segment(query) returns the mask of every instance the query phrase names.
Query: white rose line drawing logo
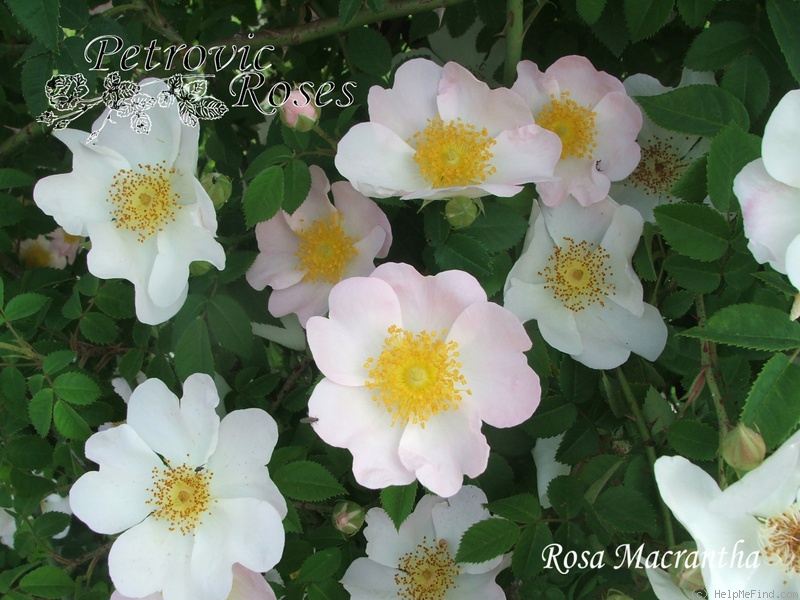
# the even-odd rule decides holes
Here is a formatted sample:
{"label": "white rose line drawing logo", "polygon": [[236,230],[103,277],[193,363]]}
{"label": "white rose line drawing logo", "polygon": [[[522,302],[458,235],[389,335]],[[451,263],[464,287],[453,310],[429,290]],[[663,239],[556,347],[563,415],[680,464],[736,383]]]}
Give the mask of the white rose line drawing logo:
{"label": "white rose line drawing logo", "polygon": [[[175,74],[165,80],[169,88],[160,92],[155,98],[143,90],[148,84],[143,85],[121,80],[119,73],[115,71],[108,74],[103,80],[103,91],[100,96],[88,98],[89,90],[86,78],[83,74],[59,74],[52,77],[45,86],[45,92],[50,106],[54,109],[45,111],[37,117],[37,121],[58,129],[64,129],[74,120],[101,103],[111,110],[106,121],[114,115],[121,118],[130,118],[130,126],[138,134],[149,134],[152,126],[151,120],[147,113],[153,106],[168,107],[177,102],[181,121],[186,125],[196,127],[200,120],[213,120],[221,118],[230,109],[220,100],[207,94],[208,88],[207,76]],[[99,129],[91,132],[87,142],[94,140],[103,128],[105,122]]]}

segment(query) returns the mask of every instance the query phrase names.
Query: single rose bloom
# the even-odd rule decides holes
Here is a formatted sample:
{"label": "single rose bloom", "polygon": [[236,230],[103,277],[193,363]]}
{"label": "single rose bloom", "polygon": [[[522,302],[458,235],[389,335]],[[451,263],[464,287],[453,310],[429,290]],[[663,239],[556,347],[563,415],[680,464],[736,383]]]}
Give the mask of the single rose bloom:
{"label": "single rose bloom", "polygon": [[[611,184],[610,196],[620,204],[634,207],[641,213],[645,221],[654,222],[653,208],[678,201],[671,193],[671,189],[693,162],[706,154],[710,146],[710,138],[672,132],[657,125],[643,113],[643,124],[636,141],[641,146],[641,159],[635,170],[626,178]],[[625,89],[630,97],[659,95],[675,89],[662,85],[657,79],[645,74],[634,74],[623,81]],[[714,73],[684,70],[678,88],[690,85],[715,85]]]}
{"label": "single rose bloom", "polygon": [[[194,261],[206,261],[221,269],[225,267],[225,252],[215,238],[217,224],[213,203],[196,177],[199,129],[181,124],[177,104],[167,107],[154,105],[147,113],[152,126],[149,133],[138,133],[130,127],[132,116],[123,118],[108,109],[95,123],[92,130],[99,133],[90,141],[86,132],[69,129],[57,130],[52,133],[73,152],[73,169],[71,173],[49,176],[37,182],[33,194],[35,203],[71,236],[89,236],[92,245],[87,257],[88,270],[100,279],[122,278],[134,283],[137,319],[148,324],[159,324],[174,316],[183,304],[188,292],[189,265]],[[142,82],[142,88],[152,88],[153,94],[168,87],[159,80],[150,79]]]}
{"label": "single rose bloom", "polygon": [[640,149],[636,139],[642,125],[642,112],[627,94],[623,85],[617,78],[595,69],[587,58],[580,56],[567,56],[558,60],[542,73],[532,61],[522,61],[517,65],[518,77],[511,89],[523,98],[533,115],[537,124],[557,134],[562,142],[560,158],[555,168],[557,180],[537,183],[536,188],[546,206],[557,206],[571,194],[583,207],[602,201],[608,196],[611,182],[623,179],[633,172],[640,160]]}
{"label": "single rose bloom", "polygon": [[357,558],[348,568],[341,582],[354,600],[373,600],[377,598],[391,598],[445,600],[505,600],[505,593],[495,581],[496,575],[510,564],[510,554],[477,564],[455,562],[463,534],[474,524],[493,517],[482,505],[488,502],[484,491],[474,486],[464,486],[456,495],[448,499],[427,495],[422,498],[413,512],[397,529],[383,508],[373,508],[367,514],[364,535],[367,540],[366,557]]}
{"label": "single rose bloom", "polygon": [[800,518],[800,433],[796,433],[758,467],[724,490],[720,490],[715,480],[702,469],[681,456],[661,457],[655,462],[655,475],[660,495],[675,516],[694,539],[700,556],[716,557],[701,564],[702,578],[709,598],[737,590],[757,588],[787,593],[800,593],[800,541],[796,538]]}
{"label": "single rose bloom", "polygon": [[316,385],[308,404],[315,431],[327,444],[349,449],[353,455],[353,472],[358,483],[370,488],[409,484],[416,479],[433,492],[444,497],[453,496],[462,486],[463,476],[476,477],[486,469],[490,449],[481,430],[482,422],[498,427],[512,427],[529,418],[539,403],[541,392],[538,375],[529,367],[524,353],[532,345],[522,325],[511,313],[489,301],[475,277],[460,271],[447,271],[426,278],[409,265],[389,263],[380,266],[369,276],[343,280],[331,290],[329,318],[313,317],[307,323],[308,343],[316,363],[325,378]]}
{"label": "single rose bloom", "polygon": [[651,361],[658,359],[666,344],[667,329],[657,309],[643,301],[643,288],[632,267],[631,260],[642,232],[643,222],[641,215],[634,208],[617,205],[611,198],[584,208],[572,197],[559,206],[538,208],[535,204],[531,217],[531,225],[520,257],[509,273],[505,286],[504,305],[523,322],[535,319],[544,340],[553,347],[568,354],[591,369],[612,369],[624,363],[632,351]]}
{"label": "single rose bloom", "polygon": [[[257,224],[255,230],[260,253],[246,275],[247,280],[257,291],[272,286],[268,307],[273,316],[282,317],[295,312],[304,328],[310,316],[326,314],[328,308],[328,294],[335,284],[349,277],[369,275],[374,269],[374,259],[386,257],[392,242],[391,227],[386,216],[374,202],[357,191],[347,182],[338,182],[330,185],[324,171],[313,164],[310,169],[312,179],[311,190],[303,203],[291,216],[282,210],[270,220]],[[332,190],[335,205],[330,202],[328,195]]]}
{"label": "single rose bloom", "polygon": [[232,568],[236,562],[250,571],[263,572],[273,567],[281,557],[284,541],[282,519],[286,514],[286,504],[265,468],[277,441],[277,424],[267,412],[256,408],[233,411],[220,421],[215,409],[220,400],[214,382],[207,374],[197,374],[187,377],[180,401],[159,379],[150,378],[135,388],[128,402],[127,422],[94,434],[85,444],[85,457],[99,464],[101,469],[83,474],[71,487],[70,504],[74,514],[99,534],[118,535],[108,557],[110,578],[121,595],[136,599],[161,591],[165,600],[226,600],[234,583]]}

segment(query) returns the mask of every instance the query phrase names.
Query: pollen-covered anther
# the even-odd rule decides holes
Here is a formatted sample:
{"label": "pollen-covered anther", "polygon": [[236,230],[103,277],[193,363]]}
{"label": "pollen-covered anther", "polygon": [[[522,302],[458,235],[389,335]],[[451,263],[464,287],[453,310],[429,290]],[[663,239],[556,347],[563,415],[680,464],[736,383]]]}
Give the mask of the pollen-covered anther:
{"label": "pollen-covered anther", "polygon": [[209,513],[209,506],[212,502],[209,491],[209,485],[214,473],[204,469],[199,469],[185,464],[175,467],[162,469],[154,468],[152,472],[153,487],[146,490],[153,495],[146,503],[154,507],[151,515],[154,519],[168,521],[170,531],[178,530],[184,535],[191,532],[202,523],[202,518]]}
{"label": "pollen-covered anther", "polygon": [[428,125],[423,131],[415,133],[408,143],[416,149],[413,158],[418,165],[423,178],[435,188],[470,186],[484,182],[486,178],[496,172],[496,168],[489,163],[493,157],[490,149],[495,143],[495,139],[490,138],[486,127],[479,131],[471,124],[462,122],[460,118],[446,123],[439,117],[428,120]]}
{"label": "pollen-covered anther", "polygon": [[182,207],[178,202],[180,197],[173,189],[171,181],[176,172],[175,168],[166,169],[164,163],[155,165],[146,165],[138,164],[136,169],[122,169],[114,176],[109,192],[109,201],[112,206],[111,214],[118,229],[123,228],[137,233],[138,241],[143,242],[156,232],[163,231],[167,224],[175,221],[175,213]]}
{"label": "pollen-covered anther", "polygon": [[562,144],[561,159],[572,157],[593,160],[593,152],[597,145],[595,138],[597,132],[595,126],[596,113],[592,110],[579,104],[570,98],[570,91],[565,91],[557,98],[554,94],[550,95],[551,101],[535,116],[535,120],[538,125],[557,134],[561,140]]}
{"label": "pollen-covered anther", "polygon": [[337,283],[341,280],[348,262],[359,253],[355,246],[358,240],[346,234],[341,224],[342,217],[340,212],[335,212],[324,218],[316,220],[308,227],[297,234],[299,238],[299,247],[295,254],[298,259],[298,267],[305,272],[303,281],[314,282],[323,281],[329,283]]}
{"label": "pollen-covered anther", "polygon": [[782,513],[776,516],[768,518],[761,523],[758,533],[758,537],[761,545],[760,553],[768,563],[779,566],[788,574],[800,574],[800,504],[794,503]]}
{"label": "pollen-covered anther", "polygon": [[436,543],[430,543],[424,537],[422,543],[418,545],[414,551],[407,553],[400,558],[397,568],[401,573],[394,575],[395,582],[399,589],[399,597],[408,600],[442,600],[450,588],[456,588],[455,578],[460,574],[460,567],[456,565],[445,540],[440,540]]}
{"label": "pollen-covered anther", "polygon": [[602,246],[583,241],[577,243],[571,238],[564,238],[564,245],[555,247],[547,265],[538,275],[546,279],[545,289],[551,290],[553,294],[565,307],[574,312],[579,312],[595,303],[605,306],[604,297],[614,293],[616,287],[609,281],[613,274],[613,270],[610,264],[610,255]]}
{"label": "pollen-covered anther", "polygon": [[634,188],[641,188],[646,194],[664,195],[668,194],[673,186],[677,182],[688,166],[687,162],[679,158],[676,150],[669,142],[662,140],[652,140],[649,144],[642,146],[641,159],[637,167],[630,175],[629,179]]}
{"label": "pollen-covered anther", "polygon": [[416,334],[393,325],[388,330],[389,335],[384,341],[381,354],[377,359],[370,357],[363,367],[369,370],[369,378],[365,383],[366,387],[375,391],[374,400],[384,405],[393,416],[393,422],[421,424],[422,428],[428,419],[442,411],[457,410],[464,393],[471,396],[471,391],[466,387],[467,381],[460,371],[458,344],[454,341],[445,341],[446,331],[440,333],[423,331]]}

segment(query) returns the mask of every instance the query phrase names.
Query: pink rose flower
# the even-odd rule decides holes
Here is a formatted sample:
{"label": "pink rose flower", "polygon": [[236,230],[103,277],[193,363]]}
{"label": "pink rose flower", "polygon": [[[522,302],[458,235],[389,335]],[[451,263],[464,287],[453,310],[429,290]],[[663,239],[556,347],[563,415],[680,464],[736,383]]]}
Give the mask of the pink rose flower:
{"label": "pink rose flower", "polygon": [[762,157],[746,165],[734,180],[733,190],[741,205],[745,232],[748,239],[748,248],[759,263],[768,263],[777,271],[787,274],[792,284],[800,290],[800,173],[797,168],[800,151],[798,140],[800,133],[800,90],[794,90],[786,94],[776,107],[766,124],[762,145]]}
{"label": "pink rose flower", "polygon": [[348,449],[353,453],[353,472],[358,483],[370,488],[409,484],[416,479],[434,493],[450,498],[462,488],[463,476],[476,477],[486,469],[490,449],[481,430],[483,421],[495,427],[513,427],[530,417],[540,401],[541,390],[538,376],[528,365],[524,353],[532,344],[520,322],[509,311],[489,301],[475,278],[461,271],[448,271],[424,278],[410,265],[389,263],[379,266],[370,277],[349,278],[335,286],[330,295],[330,318],[314,317],[308,321],[307,336],[312,355],[325,378],[315,387],[309,402],[309,415],[316,420],[312,427],[327,444]]}
{"label": "pink rose flower", "polygon": [[[330,185],[324,171],[315,165],[310,166],[312,184],[308,197],[291,216],[282,211],[270,220],[258,224],[255,229],[260,253],[246,275],[247,281],[258,291],[268,285],[273,288],[268,305],[270,313],[278,318],[295,312],[304,328],[310,316],[326,314],[328,307],[328,294],[336,283],[349,277],[370,275],[374,268],[374,259],[386,257],[392,241],[391,227],[386,216],[375,203],[354,190],[348,182],[340,182]],[[335,206],[329,201],[328,194],[332,189]]]}
{"label": "pink rose flower", "polygon": [[523,98],[532,112],[537,124],[558,134],[562,142],[561,156],[554,173],[560,180],[537,183],[536,188],[546,206],[558,206],[569,195],[573,195],[584,207],[603,200],[608,196],[611,181],[623,180],[635,169],[640,159],[640,148],[635,139],[642,126],[642,112],[627,94],[623,85],[618,79],[604,72],[598,72],[584,56],[567,56],[556,61],[543,73],[531,61],[521,61],[518,66],[518,78],[511,89]]}

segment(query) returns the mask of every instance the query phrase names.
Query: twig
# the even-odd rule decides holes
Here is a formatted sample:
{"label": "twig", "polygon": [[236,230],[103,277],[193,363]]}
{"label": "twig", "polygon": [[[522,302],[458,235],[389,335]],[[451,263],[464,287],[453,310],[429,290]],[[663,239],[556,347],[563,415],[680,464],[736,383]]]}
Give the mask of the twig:
{"label": "twig", "polygon": [[277,47],[298,45],[302,43],[318,39],[339,33],[368,24],[395,18],[408,16],[416,13],[459,4],[465,0],[398,0],[391,2],[387,2],[384,9],[380,11],[374,11],[367,9],[361,9],[345,27],[340,26],[338,17],[319,19],[293,27],[279,30],[257,33],[251,38],[235,37],[215,41],[214,45],[236,44],[240,47],[246,45],[251,47],[258,46],[273,45]]}
{"label": "twig", "polygon": [[[621,368],[617,367],[616,371],[622,391],[633,413],[635,421],[644,445],[646,455],[652,471],[654,472],[656,459],[654,444],[650,431],[646,423],[637,401]],[[658,499],[663,521],[666,541],[668,546],[671,547],[675,545],[674,533],[671,518],[670,511],[659,494]]]}

